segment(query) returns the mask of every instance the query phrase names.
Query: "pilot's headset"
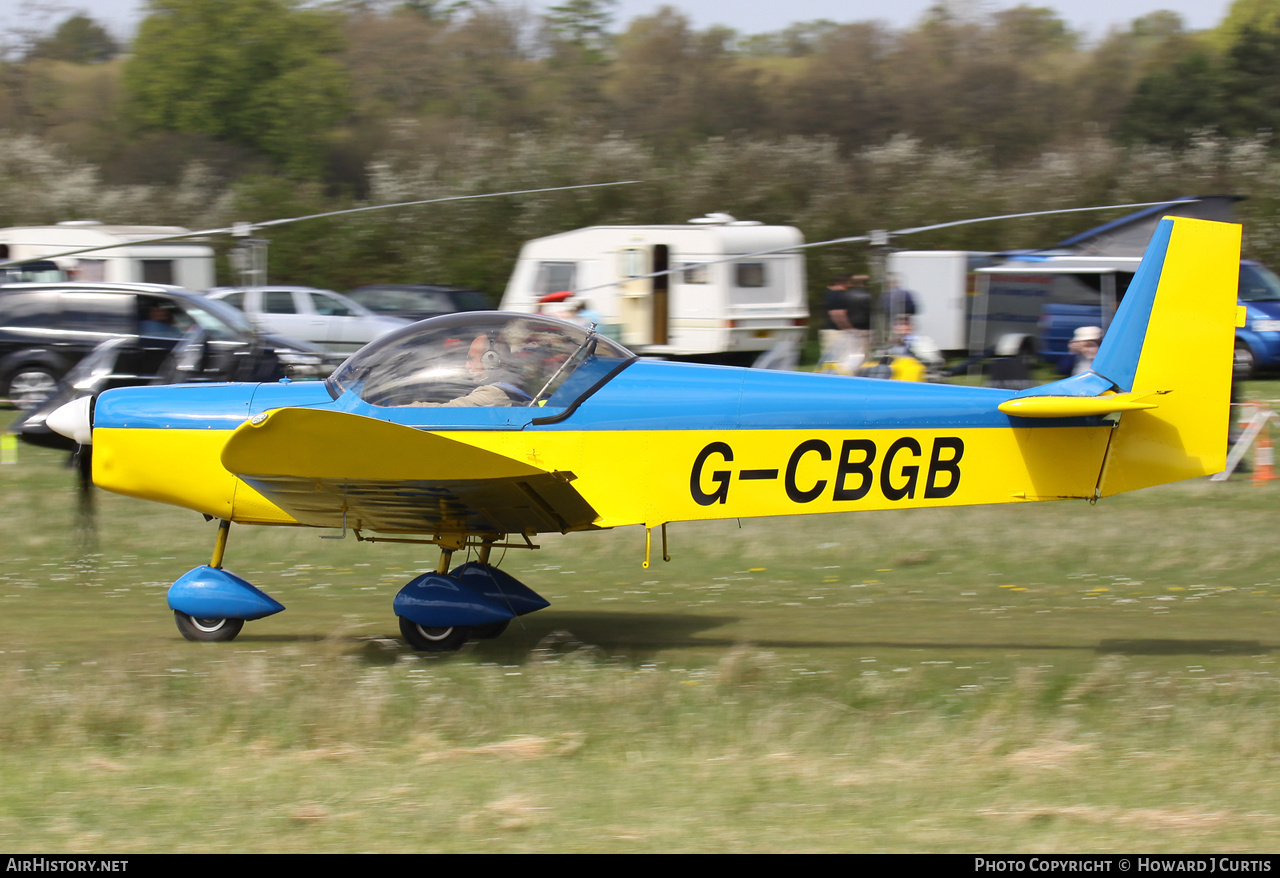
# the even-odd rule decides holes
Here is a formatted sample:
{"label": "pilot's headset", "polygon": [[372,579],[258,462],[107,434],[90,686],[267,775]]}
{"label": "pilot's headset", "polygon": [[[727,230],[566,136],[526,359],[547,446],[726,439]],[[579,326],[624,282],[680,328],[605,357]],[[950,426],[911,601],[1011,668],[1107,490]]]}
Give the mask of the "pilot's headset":
{"label": "pilot's headset", "polygon": [[486,348],[481,354],[479,360],[481,367],[486,371],[493,371],[497,369],[503,364],[505,356],[509,355],[510,349],[506,343],[486,333],[485,337]]}

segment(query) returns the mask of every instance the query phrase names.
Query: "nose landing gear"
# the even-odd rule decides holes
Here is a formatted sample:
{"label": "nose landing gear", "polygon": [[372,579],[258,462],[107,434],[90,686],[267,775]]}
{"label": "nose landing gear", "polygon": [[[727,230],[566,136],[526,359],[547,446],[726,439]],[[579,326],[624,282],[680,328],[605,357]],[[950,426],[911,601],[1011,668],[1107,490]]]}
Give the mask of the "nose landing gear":
{"label": "nose landing gear", "polygon": [[168,591],[168,605],[173,610],[178,630],[186,640],[201,642],[225,642],[233,640],[240,632],[246,620],[258,619],[285,610],[284,606],[242,578],[221,568],[230,526],[230,521],[222,520],[219,524],[218,535],[210,565],[195,568],[176,580]]}

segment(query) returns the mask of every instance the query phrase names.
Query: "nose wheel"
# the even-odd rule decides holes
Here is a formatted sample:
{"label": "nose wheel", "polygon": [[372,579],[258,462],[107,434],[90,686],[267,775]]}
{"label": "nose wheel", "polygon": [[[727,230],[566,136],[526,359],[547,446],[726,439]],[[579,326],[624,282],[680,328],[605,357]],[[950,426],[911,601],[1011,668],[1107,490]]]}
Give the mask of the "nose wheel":
{"label": "nose wheel", "polygon": [[244,620],[227,618],[211,619],[198,618],[182,612],[175,610],[174,615],[177,628],[186,640],[197,642],[225,642],[233,640],[243,628]]}
{"label": "nose wheel", "polygon": [[226,642],[235,639],[247,621],[265,617],[284,610],[284,606],[245,580],[221,567],[230,523],[225,520],[219,524],[218,536],[211,564],[195,568],[177,579],[170,588],[167,597],[169,608],[173,610],[176,625],[185,640],[199,642]]}

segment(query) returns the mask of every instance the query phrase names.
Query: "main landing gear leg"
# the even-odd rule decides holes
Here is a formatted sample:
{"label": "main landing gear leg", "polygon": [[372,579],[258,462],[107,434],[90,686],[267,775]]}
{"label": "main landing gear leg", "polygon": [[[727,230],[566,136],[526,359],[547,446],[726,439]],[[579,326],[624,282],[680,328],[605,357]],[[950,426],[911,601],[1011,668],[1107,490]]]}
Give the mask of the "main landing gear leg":
{"label": "main landing gear leg", "polygon": [[[505,632],[509,624],[509,618],[500,621],[473,627],[471,636],[475,639],[495,639]],[[478,554],[478,563],[481,567],[488,568],[492,545],[492,540],[484,540]]]}
{"label": "main landing gear leg", "polygon": [[230,524],[230,520],[221,520],[210,565],[194,568],[174,582],[168,593],[168,604],[173,611],[177,628],[186,640],[201,642],[224,642],[233,640],[241,631],[245,621],[264,617],[283,610],[284,606],[243,579],[222,568]]}
{"label": "main landing gear leg", "polygon": [[463,537],[441,547],[441,557],[436,572],[421,575],[410,582],[398,593],[393,604],[404,640],[415,650],[436,652],[455,651],[470,639],[486,639],[500,636],[511,619],[547,606],[547,601],[509,575],[491,566],[489,560],[494,538],[486,536],[480,546],[479,559],[448,571],[453,553],[467,543]]}
{"label": "main landing gear leg", "polygon": [[433,625],[414,620],[435,621],[446,621],[450,613],[424,612],[422,607],[418,607],[412,618],[400,611],[401,596],[418,582],[418,590],[437,592],[442,588],[449,589],[449,568],[454,549],[442,544],[440,558],[434,575],[428,574],[414,580],[396,596],[396,609],[401,633],[407,644],[417,651],[444,652],[457,651],[471,638],[472,626],[443,624]]}

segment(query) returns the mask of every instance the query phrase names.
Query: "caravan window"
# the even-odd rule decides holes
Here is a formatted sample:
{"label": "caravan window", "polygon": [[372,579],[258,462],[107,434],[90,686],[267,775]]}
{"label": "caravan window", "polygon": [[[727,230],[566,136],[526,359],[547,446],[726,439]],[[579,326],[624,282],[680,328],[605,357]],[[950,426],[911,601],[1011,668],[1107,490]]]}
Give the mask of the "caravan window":
{"label": "caravan window", "polygon": [[742,288],[763,287],[767,285],[765,267],[764,263],[754,262],[741,262],[735,264],[735,285]]}
{"label": "caravan window", "polygon": [[103,282],[106,278],[106,261],[102,259],[77,259],[73,274],[73,279],[82,282]]}
{"label": "caravan window", "polygon": [[626,278],[635,278],[647,273],[647,255],[645,250],[634,248],[630,248],[619,251],[619,276]]}
{"label": "caravan window", "polygon": [[173,260],[142,259],[142,282],[169,285],[174,284]]}
{"label": "caravan window", "polygon": [[576,290],[576,262],[539,262],[536,286],[537,295],[545,295],[556,292]]}
{"label": "caravan window", "polygon": [[687,284],[708,284],[708,270],[710,266],[703,264],[679,265],[681,282]]}

